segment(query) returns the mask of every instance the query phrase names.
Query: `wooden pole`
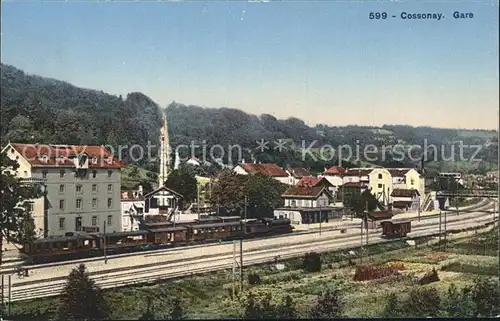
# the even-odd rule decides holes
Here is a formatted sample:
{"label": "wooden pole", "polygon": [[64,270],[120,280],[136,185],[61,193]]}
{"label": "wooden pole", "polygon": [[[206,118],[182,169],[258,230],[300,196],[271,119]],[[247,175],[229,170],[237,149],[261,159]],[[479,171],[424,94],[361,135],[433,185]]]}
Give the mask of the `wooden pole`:
{"label": "wooden pole", "polygon": [[107,264],[107,257],[106,240],[106,220],[104,220],[103,237],[103,243],[104,259],[104,263]]}

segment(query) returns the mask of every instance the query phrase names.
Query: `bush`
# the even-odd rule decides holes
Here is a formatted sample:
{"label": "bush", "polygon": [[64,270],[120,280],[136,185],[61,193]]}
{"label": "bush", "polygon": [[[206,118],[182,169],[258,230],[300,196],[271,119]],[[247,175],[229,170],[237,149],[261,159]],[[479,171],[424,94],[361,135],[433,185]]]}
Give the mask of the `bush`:
{"label": "bush", "polygon": [[419,284],[422,285],[430,284],[431,283],[440,281],[437,270],[434,267],[433,270],[425,275],[419,280]]}
{"label": "bush", "polygon": [[366,265],[362,266],[357,266],[353,280],[356,281],[363,281],[377,279],[385,277],[397,275],[399,274],[398,270],[394,268],[389,265]]}
{"label": "bush", "polygon": [[411,290],[409,296],[404,302],[402,306],[402,310],[407,317],[434,317],[438,316],[441,309],[441,300],[440,296],[438,292],[435,288],[420,288],[418,287]]}
{"label": "bush", "polygon": [[250,273],[248,276],[248,283],[251,285],[257,285],[261,283],[261,281],[260,276],[256,273]]}
{"label": "bush", "polygon": [[303,269],[308,272],[317,272],[321,271],[321,257],[319,253],[313,252],[309,252],[311,253],[306,253],[304,258],[303,265]]}

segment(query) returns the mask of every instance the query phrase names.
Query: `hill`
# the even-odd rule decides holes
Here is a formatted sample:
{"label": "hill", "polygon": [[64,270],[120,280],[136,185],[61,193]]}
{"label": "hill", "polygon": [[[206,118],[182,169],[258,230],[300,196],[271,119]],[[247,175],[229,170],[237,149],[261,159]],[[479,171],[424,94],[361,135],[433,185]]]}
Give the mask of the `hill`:
{"label": "hill", "polygon": [[[437,145],[437,152],[428,154],[428,167],[437,170],[451,170],[460,163],[462,170],[487,170],[497,163],[497,132],[493,131],[386,125],[379,127],[350,126],[342,127],[321,124],[311,127],[298,118],[278,119],[268,114],[255,116],[233,108],[204,108],[196,106],[188,106],[174,102],[166,108],[172,147],[195,144],[205,145],[206,160],[212,161],[209,154],[211,146],[221,145],[212,153],[228,162],[228,152],[231,146],[238,145],[242,150],[242,157],[249,160],[253,158],[262,162],[273,162],[283,165],[300,165],[308,167],[315,171],[321,171],[325,166],[337,164],[338,146],[350,146],[354,155],[344,165],[348,167],[361,164],[356,159],[356,150],[361,151],[360,160],[362,165],[371,164],[392,167],[418,165],[422,151],[417,148],[409,149],[413,145]],[[12,66],[1,64],[1,76],[2,126],[1,130],[2,146],[6,141],[71,144],[102,144],[111,145],[117,150],[119,145],[125,146],[140,145],[147,152],[148,143],[158,146],[158,138],[161,126],[161,108],[151,99],[141,93],[129,93],[125,99],[96,90],[80,88],[65,82],[28,74]],[[460,152],[458,145],[461,140],[464,145],[479,145],[480,149],[476,159],[483,158],[482,162],[450,162],[450,153],[459,161]],[[135,163],[152,172],[158,171],[156,162],[146,157],[136,161],[130,158],[127,147],[120,154],[125,161]],[[386,148],[395,145],[401,150],[412,151],[413,160],[407,156],[399,161],[397,151]],[[369,145],[376,146],[378,151],[363,158],[363,149]],[[138,174],[134,168],[127,170],[139,179],[153,179],[154,175]],[[465,158],[471,158],[477,148],[465,148],[462,153]],[[269,142],[266,149],[259,150],[256,142],[262,140]],[[285,149],[279,151],[273,141],[284,140]],[[203,157],[203,148],[199,147],[194,151],[195,156]],[[238,149],[233,147],[232,161],[237,162]],[[184,157],[191,148],[183,148],[180,153]],[[311,147],[304,158],[302,147]],[[151,148],[151,156],[156,157],[157,148]],[[135,159],[140,155],[134,153]],[[224,155],[218,150],[223,149]]]}

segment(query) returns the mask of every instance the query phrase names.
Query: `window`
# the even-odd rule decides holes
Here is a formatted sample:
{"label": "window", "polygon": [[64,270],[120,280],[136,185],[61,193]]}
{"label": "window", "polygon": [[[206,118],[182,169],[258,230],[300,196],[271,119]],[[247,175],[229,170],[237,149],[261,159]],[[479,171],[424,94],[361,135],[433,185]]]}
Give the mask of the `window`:
{"label": "window", "polygon": [[97,164],[97,157],[93,157],[92,160],[92,164]]}
{"label": "window", "polygon": [[82,199],[76,199],[76,207],[77,209],[81,209],[82,207]]}
{"label": "window", "polygon": [[97,216],[92,216],[92,226],[97,226]]}
{"label": "window", "polygon": [[92,192],[97,192],[97,184],[93,184],[92,187]]}
{"label": "window", "polygon": [[81,231],[82,227],[82,217],[76,217],[75,220],[75,231]]}
{"label": "window", "polygon": [[108,184],[108,189],[107,187],[109,193],[110,192],[112,191],[112,184]]}
{"label": "window", "polygon": [[33,212],[34,208],[34,206],[33,202],[27,202],[25,206],[26,207],[26,211],[31,212]]}
{"label": "window", "polygon": [[64,185],[62,184],[60,185],[59,186],[59,193],[64,193]]}
{"label": "window", "polygon": [[60,170],[60,178],[63,178],[65,175],[65,170]]}
{"label": "window", "polygon": [[63,217],[61,218],[59,218],[59,228],[60,230],[64,230],[65,228],[65,218]]}
{"label": "window", "polygon": [[415,180],[413,179],[411,179],[410,182],[411,185],[414,185],[415,184]]}
{"label": "window", "polygon": [[76,191],[77,193],[81,193],[82,191],[82,185],[81,184],[77,184],[76,187]]}
{"label": "window", "polygon": [[382,179],[383,177],[383,176],[380,172],[378,175],[378,179]]}
{"label": "window", "polygon": [[92,177],[95,178],[96,178],[97,174],[97,171],[94,170],[92,173]]}
{"label": "window", "polygon": [[47,176],[47,171],[45,170],[43,171],[42,172],[42,178],[46,178]]}
{"label": "window", "polygon": [[64,200],[60,200],[59,202],[59,206],[60,210],[64,210],[65,208],[65,202]]}
{"label": "window", "polygon": [[92,208],[97,208],[97,200],[98,199],[94,198],[92,200]]}
{"label": "window", "polygon": [[291,208],[292,207],[296,207],[296,200],[291,200],[290,203]]}
{"label": "window", "polygon": [[108,215],[107,220],[107,225],[110,226],[112,225],[112,215]]}
{"label": "window", "polygon": [[111,208],[113,204],[112,203],[112,198],[108,198],[107,205],[108,203],[108,208]]}
{"label": "window", "polygon": [[24,176],[27,177],[28,175],[28,171],[24,171]]}
{"label": "window", "polygon": [[382,188],[382,184],[378,184],[378,188]]}
{"label": "window", "polygon": [[108,178],[111,178],[112,176],[112,172],[113,174],[112,170],[108,170]]}

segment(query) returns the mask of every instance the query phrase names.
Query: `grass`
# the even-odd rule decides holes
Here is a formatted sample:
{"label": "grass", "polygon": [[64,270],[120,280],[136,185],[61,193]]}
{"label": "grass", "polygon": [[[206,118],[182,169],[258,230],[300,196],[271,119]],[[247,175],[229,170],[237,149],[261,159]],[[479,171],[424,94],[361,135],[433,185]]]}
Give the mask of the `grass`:
{"label": "grass", "polygon": [[[338,251],[322,254],[322,271],[314,273],[306,273],[301,270],[302,257],[279,262],[285,265],[285,270],[279,271],[272,264],[244,268],[244,284],[245,292],[270,293],[274,301],[280,301],[285,294],[290,295],[295,302],[299,315],[305,317],[318,295],[328,289],[341,289],[347,317],[376,317],[381,315],[385,300],[389,293],[395,292],[403,296],[418,284],[419,278],[434,268],[438,270],[440,281],[425,285],[425,287],[434,287],[444,294],[451,283],[461,287],[470,284],[475,277],[483,275],[496,275],[498,267],[498,258],[486,255],[481,251],[467,255],[461,253],[462,244],[486,244],[491,247],[496,244],[495,231],[475,235],[449,242],[446,253],[440,251],[435,245],[425,246],[426,241],[421,241],[417,248],[411,247],[402,241],[389,244],[382,244],[365,247],[364,252],[354,249],[357,254],[349,258],[348,251]],[[149,297],[155,298],[155,309],[161,310],[163,301],[170,296],[175,295],[181,297],[187,317],[196,319],[219,318],[239,318],[242,312],[242,305],[238,299],[232,301],[232,272],[227,270],[205,275],[188,277],[151,286],[140,286],[106,291],[106,295],[114,308],[113,319],[137,319],[144,311]],[[13,303],[13,314],[22,315],[22,320],[48,320],[58,302],[57,297],[29,302]],[[375,265],[389,263],[401,267],[399,275],[371,281],[354,282],[353,277],[356,266],[361,263],[361,253],[364,255],[362,263]],[[257,273],[261,280],[260,284],[250,286],[246,280],[249,273]]]}
{"label": "grass", "polygon": [[122,189],[126,190],[130,190],[135,188],[141,183],[146,181],[149,182],[157,182],[152,177],[148,176],[148,172],[151,176],[153,173],[145,169],[135,165],[129,164],[121,169],[121,183]]}

